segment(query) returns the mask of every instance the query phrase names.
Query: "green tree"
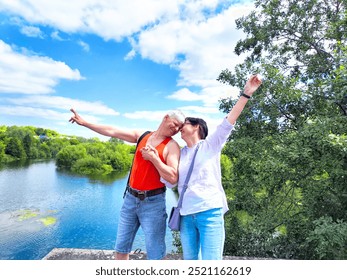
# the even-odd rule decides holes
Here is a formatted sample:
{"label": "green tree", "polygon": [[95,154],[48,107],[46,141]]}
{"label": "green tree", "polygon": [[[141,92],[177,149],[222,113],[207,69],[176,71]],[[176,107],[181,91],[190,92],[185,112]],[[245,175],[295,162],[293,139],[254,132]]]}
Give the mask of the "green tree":
{"label": "green tree", "polygon": [[5,148],[6,148],[5,144],[0,141],[0,164],[5,161]]}
{"label": "green tree", "polygon": [[6,156],[5,152],[6,146],[6,134],[7,127],[5,126],[0,126],[0,164],[5,162]]}
{"label": "green tree", "polygon": [[124,171],[129,170],[132,160],[132,156],[130,152],[132,148],[130,146],[117,141],[115,142],[111,141],[103,142],[97,139],[84,139],[82,143],[78,142],[75,138],[73,141],[73,145],[69,143],[68,146],[63,147],[58,153],[56,159],[56,165],[60,168],[66,168],[80,174],[86,174],[90,175],[95,174],[107,174],[113,171]]}
{"label": "green tree", "polygon": [[[343,229],[347,219],[347,193],[345,179],[347,175],[347,131],[346,96],[347,82],[345,65],[347,60],[347,0],[289,0],[284,3],[277,0],[255,1],[256,10],[249,15],[237,20],[237,26],[246,33],[246,39],[238,41],[235,49],[236,53],[248,55],[243,63],[237,66],[233,72],[227,69],[220,74],[218,81],[242,88],[249,73],[261,73],[265,78],[262,86],[255,94],[238,120],[237,130],[232,136],[232,141],[225,146],[224,153],[231,159],[232,165],[228,193],[232,211],[228,214],[226,223],[228,232],[225,251],[231,254],[293,258],[339,258],[346,255],[346,247],[341,246],[343,253],[338,253],[334,250],[324,253],[328,247],[321,246],[318,254],[312,244],[322,240],[321,232],[333,240],[333,230],[328,229],[339,224]],[[221,101],[220,108],[227,113],[236,100],[226,99]],[[329,217],[329,223],[321,223],[317,232],[317,222],[323,217]],[[332,244],[344,245],[345,237]],[[345,231],[341,230],[343,236]]]}
{"label": "green tree", "polygon": [[108,174],[113,171],[113,167],[109,165],[104,163],[103,162],[100,158],[96,158],[90,155],[87,156],[87,157],[79,159],[74,163],[71,170],[74,172],[81,174],[89,175],[98,174],[104,174],[102,175]]}
{"label": "green tree", "polygon": [[22,159],[26,158],[26,155],[25,150],[21,141],[17,138],[11,137],[6,147],[5,152],[7,154],[17,159]]}
{"label": "green tree", "polygon": [[113,142],[109,142],[111,143],[107,143],[108,159],[109,164],[114,168],[114,170],[120,171],[125,170],[129,170],[131,166],[133,156],[131,155],[131,151],[134,151],[133,150],[132,146],[131,146],[124,144],[118,142],[118,144]]}
{"label": "green tree", "polygon": [[314,250],[314,256],[318,259],[347,259],[347,253],[346,249],[347,245],[347,223],[340,220],[334,222],[331,217],[324,216],[314,221],[315,228],[308,234],[307,241]]}
{"label": "green tree", "polygon": [[56,159],[56,164],[58,168],[64,168],[71,169],[75,162],[78,160],[85,158],[87,155],[86,148],[81,144],[77,144],[79,145],[70,145],[65,147],[60,151],[58,153]]}
{"label": "green tree", "polygon": [[11,137],[19,139],[22,142],[26,135],[32,135],[33,133],[32,129],[29,127],[28,127],[11,126],[7,128],[6,133],[8,137]]}
{"label": "green tree", "polygon": [[48,159],[51,158],[51,152],[50,147],[46,144],[48,143],[44,142],[40,144],[39,149],[38,149],[33,150],[34,153],[34,151],[40,154],[37,155],[37,159],[38,158]]}
{"label": "green tree", "polygon": [[70,145],[70,143],[69,139],[62,137],[57,137],[53,138],[50,138],[50,140],[45,142],[49,147],[52,159],[53,158],[55,158],[59,151],[64,147]]}
{"label": "green tree", "polygon": [[31,151],[33,147],[33,144],[34,140],[33,136],[28,133],[28,134],[25,135],[22,142],[23,144],[24,149],[28,158],[35,158],[35,154],[34,156]]}

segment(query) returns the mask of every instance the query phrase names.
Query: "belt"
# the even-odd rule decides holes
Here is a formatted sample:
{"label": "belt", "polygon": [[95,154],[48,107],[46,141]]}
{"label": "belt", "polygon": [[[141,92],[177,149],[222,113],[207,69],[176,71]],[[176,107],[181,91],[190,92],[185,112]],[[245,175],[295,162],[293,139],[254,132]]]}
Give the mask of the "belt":
{"label": "belt", "polygon": [[129,186],[127,188],[129,193],[138,198],[141,200],[143,200],[147,197],[148,197],[160,194],[165,192],[166,191],[166,187],[164,187],[152,190],[145,191],[141,191],[134,189]]}

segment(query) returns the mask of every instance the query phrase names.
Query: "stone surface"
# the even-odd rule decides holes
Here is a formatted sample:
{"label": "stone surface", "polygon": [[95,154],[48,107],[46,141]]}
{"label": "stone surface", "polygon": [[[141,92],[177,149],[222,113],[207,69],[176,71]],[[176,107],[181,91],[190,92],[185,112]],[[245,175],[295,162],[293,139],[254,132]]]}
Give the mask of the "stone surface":
{"label": "stone surface", "polygon": [[[44,260],[114,260],[114,250],[99,250],[85,249],[63,248],[55,248],[42,259]],[[137,251],[131,252],[130,257],[129,255],[130,260],[146,260],[146,253],[142,252],[139,250]],[[168,259],[182,259],[180,254],[170,254]]]}
{"label": "stone surface", "polygon": [[[98,250],[86,249],[64,248],[55,248],[42,259],[44,260],[114,260],[114,250]],[[130,260],[146,260],[146,254],[140,250],[136,250],[129,255]],[[166,257],[167,260],[182,260],[182,254],[168,254]],[[246,260],[251,258],[242,257],[228,256],[224,256],[223,259],[226,260]]]}

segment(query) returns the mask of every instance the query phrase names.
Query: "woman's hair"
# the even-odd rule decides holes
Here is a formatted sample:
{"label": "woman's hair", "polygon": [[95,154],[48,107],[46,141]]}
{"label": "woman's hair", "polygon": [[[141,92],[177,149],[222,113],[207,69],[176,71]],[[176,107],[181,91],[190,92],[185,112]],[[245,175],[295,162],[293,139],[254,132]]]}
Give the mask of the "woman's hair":
{"label": "woman's hair", "polygon": [[191,117],[187,117],[185,120],[192,124],[194,126],[198,125],[199,127],[199,135],[200,139],[205,139],[207,137],[208,133],[208,128],[206,123],[203,119]]}

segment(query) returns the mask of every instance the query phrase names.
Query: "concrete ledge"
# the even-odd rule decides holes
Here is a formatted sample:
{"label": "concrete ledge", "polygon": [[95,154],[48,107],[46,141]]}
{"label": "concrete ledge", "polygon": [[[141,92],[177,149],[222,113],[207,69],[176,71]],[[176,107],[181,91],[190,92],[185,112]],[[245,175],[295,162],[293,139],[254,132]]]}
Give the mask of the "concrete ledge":
{"label": "concrete ledge", "polygon": [[[45,256],[42,260],[114,260],[114,250],[106,250],[86,249],[64,248],[55,248]],[[146,260],[146,253],[138,251],[134,251],[129,255],[130,260]],[[176,260],[182,259],[180,254],[169,254],[167,259]]]}
{"label": "concrete ledge", "polygon": [[[42,260],[114,260],[114,250],[106,250],[86,249],[64,248],[55,248],[45,256]],[[145,252],[135,251],[129,255],[130,260],[146,260],[147,257]],[[259,258],[236,257],[234,256],[224,256],[223,259],[226,260],[254,260]],[[166,260],[182,260],[182,254],[175,254],[171,253],[166,256]]]}

